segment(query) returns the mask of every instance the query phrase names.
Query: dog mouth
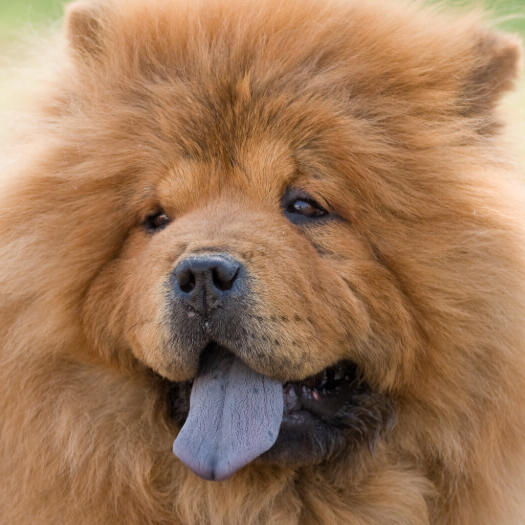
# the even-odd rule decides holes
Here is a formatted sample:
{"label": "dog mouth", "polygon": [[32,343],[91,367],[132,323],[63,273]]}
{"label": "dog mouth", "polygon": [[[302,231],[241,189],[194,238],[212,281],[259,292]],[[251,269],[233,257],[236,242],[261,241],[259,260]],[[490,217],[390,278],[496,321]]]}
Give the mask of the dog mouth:
{"label": "dog mouth", "polygon": [[246,465],[255,461],[300,466],[319,463],[356,450],[365,443],[371,450],[378,438],[393,426],[394,413],[391,401],[386,395],[373,391],[353,362],[343,361],[301,381],[281,382],[257,373],[224,347],[213,343],[208,345],[202,355],[199,373],[192,382],[172,383],[169,390],[170,413],[182,427],[174,443],[173,451],[181,461],[200,477],[210,480],[225,480]]}

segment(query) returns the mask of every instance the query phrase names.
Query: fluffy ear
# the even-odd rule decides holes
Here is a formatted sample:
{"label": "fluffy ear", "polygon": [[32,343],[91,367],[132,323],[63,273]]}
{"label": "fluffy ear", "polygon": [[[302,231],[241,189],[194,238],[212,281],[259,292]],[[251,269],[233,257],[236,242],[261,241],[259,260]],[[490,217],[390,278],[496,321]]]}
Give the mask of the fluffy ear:
{"label": "fluffy ear", "polygon": [[102,29],[101,25],[102,15],[100,6],[93,2],[81,0],[69,5],[66,10],[65,23],[66,33],[69,43],[73,50],[81,55],[88,55],[93,56],[98,54],[101,49],[101,33]]}
{"label": "fluffy ear", "polygon": [[519,76],[521,61],[521,44],[518,38],[500,33],[485,33],[474,48],[475,57],[474,66],[466,80],[462,103],[465,115],[470,116],[482,115],[492,111],[505,91],[511,90]]}

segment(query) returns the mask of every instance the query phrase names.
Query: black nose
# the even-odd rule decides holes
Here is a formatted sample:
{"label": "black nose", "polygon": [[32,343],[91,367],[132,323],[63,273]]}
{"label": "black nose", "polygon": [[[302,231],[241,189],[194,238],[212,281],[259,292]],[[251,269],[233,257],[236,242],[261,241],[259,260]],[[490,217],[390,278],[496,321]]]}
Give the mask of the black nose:
{"label": "black nose", "polygon": [[226,254],[208,254],[206,255],[192,256],[180,261],[173,272],[172,285],[177,295],[195,310],[203,314],[220,305],[231,296],[241,291],[242,284],[241,282],[242,264]]}

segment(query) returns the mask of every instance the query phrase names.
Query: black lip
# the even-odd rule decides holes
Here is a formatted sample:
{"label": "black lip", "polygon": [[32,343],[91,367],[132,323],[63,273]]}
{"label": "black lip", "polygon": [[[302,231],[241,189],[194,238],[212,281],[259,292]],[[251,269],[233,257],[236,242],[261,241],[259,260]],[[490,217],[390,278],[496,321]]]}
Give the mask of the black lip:
{"label": "black lip", "polygon": [[327,368],[319,373],[304,380],[295,382],[287,382],[283,384],[283,392],[285,403],[284,417],[286,418],[294,413],[306,411],[317,417],[333,424],[337,424],[338,413],[346,404],[348,398],[354,392],[364,392],[367,388],[366,384],[360,374],[356,365],[349,361],[341,361],[335,365]]}
{"label": "black lip", "polygon": [[[395,420],[395,415],[392,403],[388,396],[374,391],[363,377],[357,365],[350,361],[342,361],[302,381],[285,382],[283,386],[284,412],[278,439],[274,446],[259,459],[273,463],[309,464],[322,462],[341,452],[354,450],[363,443],[372,449],[380,436],[392,428]],[[192,381],[178,383],[170,383],[168,390],[168,404],[170,417],[182,428],[189,411],[189,403]]]}

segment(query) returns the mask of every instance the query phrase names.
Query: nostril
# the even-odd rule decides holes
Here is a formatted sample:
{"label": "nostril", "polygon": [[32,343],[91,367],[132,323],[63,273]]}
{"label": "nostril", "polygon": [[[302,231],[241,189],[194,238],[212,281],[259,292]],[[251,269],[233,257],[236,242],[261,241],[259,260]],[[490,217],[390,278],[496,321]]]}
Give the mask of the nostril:
{"label": "nostril", "polygon": [[189,293],[193,291],[195,287],[196,282],[194,273],[188,268],[187,268],[177,273],[177,279],[180,289],[185,293]]}
{"label": "nostril", "polygon": [[202,255],[193,255],[184,259],[177,264],[170,277],[172,290],[179,299],[187,306],[203,314],[210,310],[224,304],[229,297],[240,296],[243,292],[244,273],[242,264],[226,254],[204,254]]}
{"label": "nostril", "polygon": [[218,265],[212,269],[212,277],[213,283],[215,287],[222,291],[226,291],[231,290],[234,283],[239,272],[239,266],[235,265]]}

